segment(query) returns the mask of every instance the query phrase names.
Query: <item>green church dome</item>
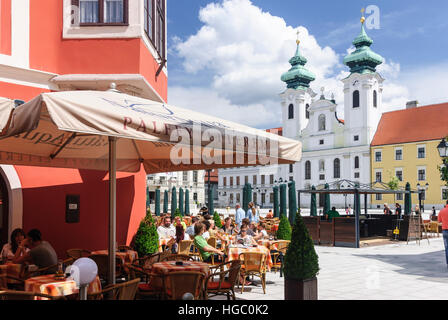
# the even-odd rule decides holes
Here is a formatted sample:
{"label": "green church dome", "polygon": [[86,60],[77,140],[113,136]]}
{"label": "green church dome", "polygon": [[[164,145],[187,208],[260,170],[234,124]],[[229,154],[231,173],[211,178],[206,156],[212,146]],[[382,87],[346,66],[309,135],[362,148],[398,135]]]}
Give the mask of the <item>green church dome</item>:
{"label": "green church dome", "polygon": [[289,62],[292,66],[292,68],[281,76],[281,80],[287,84],[287,88],[297,89],[300,88],[308,88],[311,81],[315,80],[315,75],[304,67],[307,62],[307,59],[301,55],[299,45],[301,41],[297,40],[297,48],[295,56],[290,59]]}

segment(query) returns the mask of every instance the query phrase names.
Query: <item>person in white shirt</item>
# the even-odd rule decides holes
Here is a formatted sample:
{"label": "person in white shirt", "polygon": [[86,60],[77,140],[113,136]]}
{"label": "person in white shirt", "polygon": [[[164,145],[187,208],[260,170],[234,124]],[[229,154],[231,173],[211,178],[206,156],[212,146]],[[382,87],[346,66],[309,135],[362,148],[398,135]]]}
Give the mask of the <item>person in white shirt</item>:
{"label": "person in white shirt", "polygon": [[260,222],[257,228],[258,230],[258,239],[255,240],[259,240],[264,239],[269,239],[269,236],[265,228],[265,224],[261,222]]}
{"label": "person in white shirt", "polygon": [[237,236],[236,240],[238,244],[241,244],[247,246],[253,245],[257,245],[257,244],[253,237],[247,234],[247,232],[248,228],[245,226],[243,226],[239,235]]}
{"label": "person in white shirt", "polygon": [[210,237],[209,228],[210,230],[211,224],[208,220],[205,220],[201,223],[205,226],[205,231],[202,235],[202,237],[206,240],[208,240]]}
{"label": "person in white shirt", "polygon": [[235,217],[235,222],[238,228],[241,228],[242,221],[246,216],[246,215],[245,211],[241,208],[240,204],[236,204],[235,208],[236,212]]}
{"label": "person in white shirt", "polygon": [[29,249],[27,248],[23,249],[26,251],[22,252],[18,250],[21,243],[25,238],[25,234],[23,230],[19,228],[17,228],[11,233],[10,242],[10,243],[5,244],[3,247],[0,255],[2,260],[8,260],[12,261],[15,258],[17,258],[25,253],[29,253]]}
{"label": "person in white shirt", "polygon": [[174,239],[176,234],[176,230],[174,226],[171,223],[171,217],[167,216],[165,216],[163,220],[163,224],[158,227],[157,230],[159,237],[159,239]]}

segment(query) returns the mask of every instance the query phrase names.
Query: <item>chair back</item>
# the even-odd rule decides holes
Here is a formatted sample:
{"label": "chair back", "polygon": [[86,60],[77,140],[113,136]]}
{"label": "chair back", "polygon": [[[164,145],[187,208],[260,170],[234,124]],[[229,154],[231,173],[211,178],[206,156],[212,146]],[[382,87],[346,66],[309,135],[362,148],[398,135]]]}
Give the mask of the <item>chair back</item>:
{"label": "chair back", "polygon": [[119,286],[120,286],[118,294],[118,300],[134,300],[138,289],[138,285],[141,279],[137,278],[136,279],[126,282],[120,284]]}
{"label": "chair back", "polygon": [[182,300],[183,295],[186,293],[190,293],[194,296],[194,300],[198,300],[201,294],[203,288],[205,275],[200,272],[171,272],[164,275],[165,279],[164,284],[165,293],[170,300]]}
{"label": "chair back", "polygon": [[228,271],[229,273],[228,280],[230,284],[234,287],[238,280],[238,276],[240,272],[241,266],[241,260],[232,260],[232,262]]}
{"label": "chair back", "polygon": [[125,245],[120,245],[117,247],[117,251],[121,252],[125,252],[130,250],[134,250],[129,246]]}
{"label": "chair back", "polygon": [[290,241],[280,241],[276,242],[277,244],[277,249],[278,251],[284,253],[282,254],[286,254],[287,249],[289,245]]}
{"label": "chair back", "polygon": [[239,257],[242,262],[242,265],[245,271],[245,272],[249,272],[253,271],[257,272],[261,272],[264,270],[266,262],[266,256],[264,253],[258,252],[242,252]]}
{"label": "chair back", "polygon": [[88,257],[91,253],[91,251],[83,249],[68,249],[66,252],[67,256],[76,260],[82,257]]}
{"label": "chair back", "polygon": [[176,254],[169,254],[171,255],[167,255],[163,257],[162,257],[160,261],[162,262],[167,261],[192,261],[194,260],[193,257],[189,256],[190,255]]}
{"label": "chair back", "polygon": [[33,292],[20,291],[8,290],[3,290],[5,291],[0,291],[0,300],[34,300],[38,297],[42,298],[46,298],[50,300],[65,300],[67,299],[63,296],[53,296],[45,294]]}
{"label": "chair back", "polygon": [[214,247],[212,248],[217,248],[217,238],[215,237],[210,237],[207,241],[207,243],[208,245]]}
{"label": "chair back", "polygon": [[[99,279],[108,280],[108,274],[109,256],[105,254],[93,254],[88,257],[91,259],[97,264],[98,270],[98,276],[101,278]],[[123,262],[121,258],[120,257],[116,257],[116,265],[117,275],[122,273],[123,266]]]}
{"label": "chair back", "polygon": [[189,255],[190,253],[191,246],[193,242],[193,240],[182,240],[179,242],[178,249],[178,254],[182,254]]}

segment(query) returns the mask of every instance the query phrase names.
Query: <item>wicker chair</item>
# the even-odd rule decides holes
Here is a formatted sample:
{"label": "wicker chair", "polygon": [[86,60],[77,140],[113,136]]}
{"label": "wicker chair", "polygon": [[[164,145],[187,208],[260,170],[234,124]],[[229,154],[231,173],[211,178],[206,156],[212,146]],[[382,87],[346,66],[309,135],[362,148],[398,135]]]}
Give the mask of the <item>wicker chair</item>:
{"label": "wicker chair", "polygon": [[160,261],[162,262],[167,261],[194,261],[194,258],[188,255],[178,254],[173,254],[169,255],[162,257]]}
{"label": "wicker chair", "polygon": [[[88,257],[91,259],[97,264],[98,270],[98,275],[102,283],[102,285],[108,282],[108,274],[109,256],[105,254],[93,254]],[[126,275],[124,270],[123,261],[120,257],[116,257],[116,280],[121,281],[123,281],[123,277],[127,276]]]}
{"label": "wicker chair", "polygon": [[114,285],[110,285],[106,287],[102,291],[90,294],[88,294],[88,300],[135,300],[136,295],[140,279],[138,278],[129,281]]}
{"label": "wicker chair", "polygon": [[[58,264],[54,264],[49,266],[37,269],[38,270],[31,271],[26,267],[22,269],[20,277],[22,279],[26,279],[37,276],[43,275],[52,274],[56,272],[58,267]],[[65,260],[63,260],[63,264],[68,265],[72,264],[75,260],[73,258],[69,258]]]}
{"label": "wicker chair", "polygon": [[137,299],[154,298],[158,299],[162,299],[164,294],[163,287],[163,275],[151,273],[152,272],[131,265],[127,267],[129,267],[132,280],[137,279],[143,280],[144,283],[139,283],[137,293],[136,295]]}
{"label": "wicker chair", "polygon": [[[210,295],[214,296],[219,295],[227,295],[227,299],[230,300],[231,295],[233,300],[236,300],[234,289],[235,285],[237,282],[240,271],[241,265],[241,260],[233,260],[214,267],[215,269],[219,269],[221,271],[214,272],[207,276],[205,283],[205,299],[209,299]],[[219,277],[219,281],[214,281],[214,277]],[[224,270],[227,265],[228,269]]]}
{"label": "wicker chair", "polygon": [[88,257],[91,253],[91,251],[83,249],[70,249],[66,251],[66,253],[69,258],[74,258],[72,259],[76,260],[82,257]]}
{"label": "wicker chair", "polygon": [[[261,278],[263,290],[264,294],[267,294],[265,289],[266,285],[266,256],[264,253],[256,252],[244,252],[239,255],[239,259],[244,262],[242,262],[240,273],[244,279],[248,276],[257,276]],[[245,281],[243,281],[242,284],[241,293],[243,293]]]}
{"label": "wicker chair", "polygon": [[271,248],[275,245],[278,248],[276,249],[271,250],[271,256],[273,263],[271,270],[275,270],[273,271],[280,270],[280,276],[282,276],[283,264],[283,259],[285,255],[290,242],[291,241],[276,241],[271,244]]}
{"label": "wicker chair", "polygon": [[129,246],[125,245],[119,245],[117,248],[118,251],[121,252],[125,252],[130,250],[134,250]]}
{"label": "wicker chair", "polygon": [[197,260],[202,261],[202,256],[201,256],[199,251],[197,247],[196,247],[193,242],[192,247],[193,248],[192,252],[189,253],[190,256],[193,257],[194,260]]}
{"label": "wicker chair", "polygon": [[203,288],[205,275],[200,272],[171,272],[164,275],[164,293],[166,297],[170,300],[182,300],[182,298],[185,293],[189,293],[193,294],[194,300],[200,299],[203,294]]}
{"label": "wicker chair", "polygon": [[178,247],[178,254],[190,255],[191,251],[192,243],[193,245],[193,240],[183,240],[179,242]]}
{"label": "wicker chair", "polygon": [[[207,244],[212,247],[216,249],[217,249],[217,238],[215,237],[211,237],[207,240]],[[215,254],[212,254],[211,259],[212,260],[211,264],[214,265],[215,265]]]}
{"label": "wicker chair", "polygon": [[0,300],[35,300],[35,298],[46,298],[50,300],[65,300],[67,299],[63,296],[53,296],[45,294],[33,292],[20,291],[8,290],[3,290],[5,291],[0,291]]}

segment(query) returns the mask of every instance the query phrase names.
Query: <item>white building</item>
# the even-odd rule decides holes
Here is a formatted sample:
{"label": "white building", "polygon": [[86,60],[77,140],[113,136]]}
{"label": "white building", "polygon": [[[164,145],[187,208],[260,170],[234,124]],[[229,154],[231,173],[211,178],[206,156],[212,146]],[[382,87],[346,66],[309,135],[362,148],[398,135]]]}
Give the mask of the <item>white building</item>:
{"label": "white building", "polygon": [[[383,58],[369,49],[373,42],[366,33],[362,23],[361,32],[353,42],[357,50],[345,57],[344,62],[350,69],[351,74],[343,80],[344,86],[344,121],[338,117],[336,100],[324,97],[324,88],[320,97],[309,87],[315,76],[305,68],[307,59],[301,55],[298,40],[296,54],[290,61],[292,68],[280,78],[287,84],[287,88],[281,95],[283,136],[301,141],[303,145],[302,160],[292,165],[219,170],[219,179],[220,203],[227,206],[238,201],[237,195],[241,194],[245,176],[262,175],[273,175],[269,182],[281,179],[285,181],[295,180],[297,190],[309,188],[343,179],[365,183],[370,183],[370,146],[383,111],[382,107],[383,79],[376,71],[376,67],[383,62]],[[349,197],[331,195],[331,204],[339,208],[350,204],[353,208],[353,199]],[[301,194],[301,205],[306,208],[310,206],[310,194]],[[263,185],[266,190],[265,194],[271,194],[274,183]],[[323,199],[318,199],[318,204],[323,205]],[[261,206],[261,199],[257,199],[257,203]],[[240,185],[236,184],[235,179],[239,179]],[[233,186],[228,181],[233,178]],[[271,202],[263,202],[272,206]]]}

